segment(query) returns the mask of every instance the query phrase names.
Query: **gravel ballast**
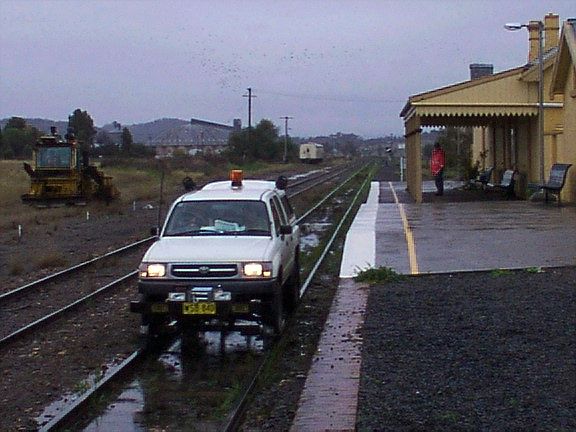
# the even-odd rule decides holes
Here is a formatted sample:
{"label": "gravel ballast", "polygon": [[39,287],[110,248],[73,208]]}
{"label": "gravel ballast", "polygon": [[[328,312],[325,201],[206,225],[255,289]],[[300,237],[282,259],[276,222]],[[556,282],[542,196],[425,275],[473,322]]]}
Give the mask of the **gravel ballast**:
{"label": "gravel ballast", "polygon": [[371,287],[363,335],[364,339],[357,425],[359,431],[438,430],[488,430],[492,431],[533,430],[576,431],[576,310],[575,297],[576,267],[546,270],[542,274],[531,271],[468,273],[408,277],[400,281]]}

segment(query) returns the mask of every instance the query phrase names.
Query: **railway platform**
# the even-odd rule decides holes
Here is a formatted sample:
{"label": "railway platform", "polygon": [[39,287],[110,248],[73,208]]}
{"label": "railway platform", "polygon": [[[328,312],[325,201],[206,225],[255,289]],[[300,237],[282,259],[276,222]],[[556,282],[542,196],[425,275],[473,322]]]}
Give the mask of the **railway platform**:
{"label": "railway platform", "polygon": [[[478,271],[494,269],[513,269],[576,265],[576,208],[549,206],[539,203],[510,200],[451,202],[447,199],[415,205],[405,190],[405,182],[373,182],[366,202],[362,205],[351,226],[346,238],[340,274],[341,281],[300,399],[299,405],[290,432],[315,431],[355,431],[362,353],[361,329],[364,321],[368,291],[367,286],[354,282],[353,277],[362,269],[386,266],[401,274],[412,275]],[[425,182],[423,190],[430,192],[434,190],[433,182]]]}

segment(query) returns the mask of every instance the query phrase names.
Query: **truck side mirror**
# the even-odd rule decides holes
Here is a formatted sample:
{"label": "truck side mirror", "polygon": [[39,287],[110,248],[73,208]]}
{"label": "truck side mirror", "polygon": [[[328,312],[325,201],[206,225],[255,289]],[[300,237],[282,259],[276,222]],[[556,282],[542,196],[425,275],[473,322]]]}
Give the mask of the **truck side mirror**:
{"label": "truck side mirror", "polygon": [[283,235],[287,235],[292,234],[293,230],[293,227],[290,225],[282,225],[280,228],[280,234]]}

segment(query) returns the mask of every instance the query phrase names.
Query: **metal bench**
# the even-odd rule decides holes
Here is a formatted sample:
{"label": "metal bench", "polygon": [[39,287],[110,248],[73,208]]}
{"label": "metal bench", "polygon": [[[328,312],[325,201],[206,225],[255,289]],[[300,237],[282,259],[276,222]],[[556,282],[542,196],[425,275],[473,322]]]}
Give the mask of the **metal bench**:
{"label": "metal bench", "polygon": [[489,167],[484,171],[480,173],[479,174],[472,182],[476,185],[476,184],[480,184],[481,188],[484,189],[489,185],[491,178],[493,170],[493,167]]}
{"label": "metal bench", "polygon": [[503,191],[506,197],[507,198],[511,198],[515,197],[515,190],[514,192],[515,184],[515,178],[516,170],[506,170],[503,175],[500,184],[493,184],[489,183],[487,184],[489,187]]}
{"label": "metal bench", "polygon": [[557,195],[557,202],[559,206],[561,203],[561,192],[563,188],[566,181],[567,173],[572,164],[568,164],[556,163],[558,164],[553,164],[551,168],[548,182],[543,184],[539,184],[538,187],[544,190],[545,196],[545,202],[548,202],[548,193],[551,193]]}

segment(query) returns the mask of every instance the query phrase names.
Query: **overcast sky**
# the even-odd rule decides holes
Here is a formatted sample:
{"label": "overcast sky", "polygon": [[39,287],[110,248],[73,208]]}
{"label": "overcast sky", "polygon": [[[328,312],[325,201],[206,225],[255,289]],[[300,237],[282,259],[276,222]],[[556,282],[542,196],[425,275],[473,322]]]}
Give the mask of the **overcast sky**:
{"label": "overcast sky", "polygon": [[65,120],[77,108],[88,111],[98,127],[116,120],[123,124],[141,123],[161,118],[200,119],[229,124],[237,117],[247,126],[248,118],[247,87],[253,88],[252,124],[266,117],[283,129],[283,116],[291,116],[289,134],[301,137],[342,132],[370,137],[403,133],[403,124],[399,114],[409,96],[469,79],[469,63],[492,63],[496,72],[522,65],[527,61],[528,31],[507,32],[504,23],[542,19],[547,12],[559,13],[561,22],[576,17],[575,0],[375,0],[371,1],[347,0],[252,0],[191,0],[185,1],[95,0],[0,0],[0,118],[16,116]]}

